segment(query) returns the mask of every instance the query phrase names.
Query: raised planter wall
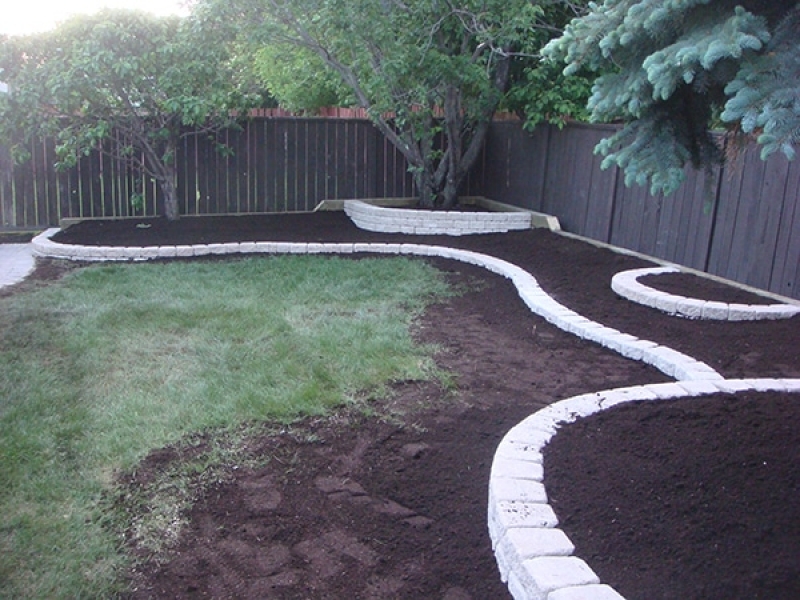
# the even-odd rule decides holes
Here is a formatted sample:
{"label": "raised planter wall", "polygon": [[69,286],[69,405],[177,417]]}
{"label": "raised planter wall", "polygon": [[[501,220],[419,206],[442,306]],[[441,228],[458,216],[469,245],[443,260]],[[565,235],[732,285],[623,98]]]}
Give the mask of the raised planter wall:
{"label": "raised planter wall", "polygon": [[[345,212],[359,228],[375,232],[426,235],[463,235],[507,232],[513,230],[522,230],[537,226],[558,229],[558,223],[556,219],[511,207],[501,213],[492,210],[469,212],[422,210],[379,205],[366,201],[348,200],[343,203]],[[498,202],[493,208],[502,207]],[[481,205],[480,201],[474,203]]]}

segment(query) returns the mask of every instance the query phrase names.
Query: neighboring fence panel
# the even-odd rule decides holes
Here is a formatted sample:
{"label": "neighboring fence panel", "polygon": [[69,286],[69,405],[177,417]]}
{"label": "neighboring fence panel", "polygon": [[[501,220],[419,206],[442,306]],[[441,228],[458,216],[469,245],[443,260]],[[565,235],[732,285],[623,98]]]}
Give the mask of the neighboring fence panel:
{"label": "neighboring fence panel", "polygon": [[[323,199],[409,196],[414,194],[412,178],[403,157],[370,122],[362,119],[286,118],[255,118],[244,123],[241,130],[224,130],[215,135],[189,136],[182,140],[175,159],[181,213],[188,215],[310,211]],[[75,169],[57,173],[52,167],[55,161],[52,142],[33,144],[31,160],[19,165],[12,164],[10,157],[0,158],[0,228],[33,228],[56,225],[63,218],[153,216],[162,213],[163,196],[153,180],[132,167],[101,153],[94,153],[81,159]],[[136,210],[131,203],[131,197],[138,194],[143,197],[143,208]],[[217,145],[229,148],[231,152],[219,152]]]}

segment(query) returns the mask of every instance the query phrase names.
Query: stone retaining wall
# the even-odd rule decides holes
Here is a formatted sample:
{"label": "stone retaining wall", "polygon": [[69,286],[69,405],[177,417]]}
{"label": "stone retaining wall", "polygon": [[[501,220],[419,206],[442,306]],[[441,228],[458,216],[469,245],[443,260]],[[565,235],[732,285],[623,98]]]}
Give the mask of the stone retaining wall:
{"label": "stone retaining wall", "polygon": [[427,235],[461,235],[506,232],[512,230],[523,230],[532,228],[532,213],[528,211],[500,212],[469,212],[418,210],[406,208],[396,208],[377,206],[358,200],[349,200],[344,202],[344,211],[359,228],[376,232]]}

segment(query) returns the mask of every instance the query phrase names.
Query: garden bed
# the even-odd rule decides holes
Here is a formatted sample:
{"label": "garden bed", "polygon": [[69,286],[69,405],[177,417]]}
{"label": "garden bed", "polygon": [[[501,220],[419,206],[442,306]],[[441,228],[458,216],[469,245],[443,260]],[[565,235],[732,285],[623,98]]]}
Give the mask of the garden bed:
{"label": "garden bed", "polygon": [[[657,370],[565,333],[530,313],[510,281],[473,266],[439,258],[428,258],[466,292],[428,310],[415,329],[418,340],[440,344],[439,365],[456,373],[456,391],[413,382],[395,382],[393,397],[372,416],[345,412],[330,419],[310,419],[279,435],[265,434],[250,441],[252,449],[276,458],[261,470],[243,470],[223,485],[210,488],[192,510],[189,525],[176,548],[157,560],[145,560],[131,577],[131,597],[374,598],[503,598],[507,593],[498,574],[486,528],[487,484],[494,451],[507,431],[531,413],[558,400],[583,393],[671,380]],[[630,408],[623,434],[587,435],[598,428],[593,421],[578,422],[578,434],[557,435],[546,455],[545,476],[550,502],[577,550],[602,579],[628,598],[793,598],[798,596],[800,542],[798,502],[774,503],[772,499],[796,495],[799,439],[795,423],[800,414],[794,395],[758,394],[758,412],[730,408],[735,394],[718,402],[702,402],[676,412]],[[499,257],[527,270],[559,302],[592,320],[700,359],[726,378],[800,377],[799,320],[733,323],[681,320],[615,296],[608,283],[615,272],[654,265],[539,229],[454,238],[364,232],[354,227],[342,213],[276,216],[78,224],[54,237],[60,243],[118,246],[217,244],[230,242],[381,243],[446,245]],[[760,523],[755,527],[718,507],[702,512],[695,502],[700,491],[715,490],[699,502],[721,499],[723,486],[740,506],[752,507]],[[179,449],[155,450],[127,483],[146,486],[149,475],[181,457]],[[674,442],[675,431],[689,428],[705,442],[702,450]],[[68,267],[57,261],[41,261],[40,276]],[[578,458],[600,454],[607,462],[599,467]],[[651,472],[649,481],[630,482],[637,469]],[[685,531],[670,539],[648,533],[664,530]],[[680,482],[658,476],[663,473],[681,472]],[[752,471],[759,459],[771,467]],[[729,443],[747,436],[748,444]],[[655,498],[658,509],[644,503]]]}

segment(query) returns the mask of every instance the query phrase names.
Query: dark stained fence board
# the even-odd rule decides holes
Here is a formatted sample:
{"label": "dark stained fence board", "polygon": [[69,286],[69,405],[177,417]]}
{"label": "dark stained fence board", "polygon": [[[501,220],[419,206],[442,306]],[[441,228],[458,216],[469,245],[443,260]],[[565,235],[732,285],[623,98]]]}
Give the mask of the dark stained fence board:
{"label": "dark stained fence board", "polygon": [[352,198],[357,197],[357,190],[356,185],[357,179],[355,173],[355,158],[357,154],[357,139],[355,129],[351,120],[345,120],[343,124],[344,125],[340,141],[342,141],[340,159],[337,164],[337,171],[335,175],[337,180],[341,185],[338,194],[338,198]]}
{"label": "dark stained fence board", "polygon": [[542,210],[542,192],[546,175],[547,149],[549,130],[547,126],[538,127],[531,133],[526,132],[515,122],[501,122],[493,125],[488,135],[481,162],[474,177],[481,180],[481,185],[474,195],[484,195],[493,199],[537,211]]}
{"label": "dark stained fence board", "polygon": [[710,173],[691,171],[687,174],[687,181],[675,194],[681,208],[679,216],[676,212],[670,228],[677,234],[667,242],[663,258],[701,270],[705,267],[709,249],[709,243],[721,170],[717,168]]}
{"label": "dark stained fence board", "polygon": [[196,170],[192,168],[191,162],[194,157],[194,151],[196,144],[194,137],[186,135],[181,139],[176,159],[178,167],[177,184],[178,193],[180,200],[181,213],[188,216],[196,213],[196,196],[192,198],[192,190],[196,190]]}
{"label": "dark stained fence board", "polygon": [[589,168],[590,178],[588,193],[585,200],[582,231],[585,236],[595,239],[606,241],[609,235],[613,218],[614,198],[617,187],[617,168],[601,169],[602,157],[594,154],[593,149],[603,136],[602,136],[592,137],[592,145],[591,164]]}
{"label": "dark stained fence board", "polygon": [[324,122],[320,120],[309,120],[308,124],[307,159],[306,163],[308,171],[308,193],[314,201],[315,205],[325,197],[325,182],[326,178],[325,157],[325,137]]}
{"label": "dark stained fence board", "polygon": [[769,274],[754,268],[756,258],[769,251],[764,245],[770,243],[765,238],[770,218],[770,206],[763,206],[761,190],[765,186],[771,186],[772,182],[767,181],[767,164],[759,159],[756,152],[746,151],[743,163],[743,170],[739,192],[739,204],[736,220],[730,234],[729,253],[724,270],[718,274],[763,287],[769,284]]}
{"label": "dark stained fence board", "polygon": [[720,182],[720,188],[716,210],[716,216],[707,268],[709,272],[716,274],[727,272],[734,237],[733,233],[736,224],[740,201],[743,172],[743,156],[727,164]]}
{"label": "dark stained fence board", "polygon": [[[756,173],[745,180],[749,183],[744,188],[747,194],[741,200],[747,203],[747,220],[741,224],[738,232],[739,238],[734,259],[736,266],[733,277],[761,288],[768,288],[770,284],[771,269],[766,266],[771,265],[774,258],[788,175],[788,163],[782,155],[776,155],[773,159],[765,162],[755,156],[750,164]],[[755,174],[761,175],[760,183]],[[750,150],[754,155],[759,153],[755,150]]]}
{"label": "dark stained fence board", "polygon": [[800,163],[793,161],[789,166],[786,183],[784,199],[784,209],[780,219],[779,230],[776,242],[776,251],[771,273],[769,290],[789,296],[800,297],[800,283],[798,279],[800,275],[800,208],[798,200],[800,196]]}

